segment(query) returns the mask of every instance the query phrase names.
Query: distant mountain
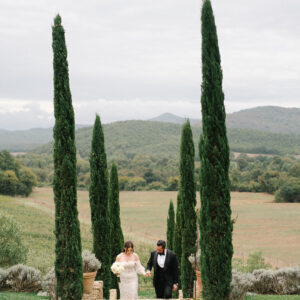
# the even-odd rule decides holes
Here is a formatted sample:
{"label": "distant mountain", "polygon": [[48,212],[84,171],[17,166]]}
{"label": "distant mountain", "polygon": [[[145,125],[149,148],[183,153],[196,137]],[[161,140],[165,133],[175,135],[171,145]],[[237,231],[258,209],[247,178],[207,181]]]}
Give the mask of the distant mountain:
{"label": "distant mountain", "polygon": [[[239,150],[248,149],[257,149],[254,151],[259,151],[264,145],[269,153],[273,146],[275,151],[287,153],[296,152],[291,149],[300,149],[300,112],[300,108],[286,108],[271,106],[263,106],[232,113],[227,115],[227,124],[231,149]],[[181,125],[187,119],[175,115],[166,113],[148,121],[134,121],[116,122],[104,125],[106,132],[106,138],[112,146],[111,151],[123,152],[134,151],[134,147],[140,147],[141,155],[144,151],[149,155],[154,152],[160,153],[160,149],[164,149],[163,153],[169,147],[176,145],[180,137]],[[0,150],[5,149],[12,152],[26,152],[46,144],[52,140],[52,128],[42,129],[37,127],[36,129],[13,131],[0,130]],[[90,138],[91,126],[85,125],[76,125],[79,146],[83,140],[86,144],[82,144],[82,150],[86,156],[90,145]],[[201,121],[196,119],[190,119],[191,123],[197,132],[197,138],[194,143],[197,145],[200,132]],[[177,140],[172,140],[175,134]],[[134,140],[137,135],[139,140]],[[167,141],[171,141],[169,145]]]}
{"label": "distant mountain", "polygon": [[233,113],[227,115],[227,127],[230,128],[251,129],[276,133],[293,134],[300,135],[300,108],[286,108],[274,106],[263,106],[249,109],[243,110]]}
{"label": "distant mountain", "polygon": [[[34,128],[27,130],[23,130],[9,131],[4,129],[0,129],[0,150],[4,149],[13,152],[26,152],[34,149],[46,143],[47,143],[53,139],[53,128]],[[87,127],[88,125],[77,124],[79,125],[75,125],[76,129]]]}
{"label": "distant mountain", "polygon": [[[287,108],[275,106],[262,106],[227,114],[226,123],[228,128],[247,129],[270,132],[288,134],[300,134],[300,108]],[[166,113],[150,120],[152,121],[165,122],[177,124],[183,124],[186,119],[172,114]],[[190,119],[191,124],[196,127],[201,127],[201,119]]]}
{"label": "distant mountain", "polygon": [[0,131],[0,150],[4,150],[3,149],[14,152],[26,152],[35,148],[52,140],[52,136],[53,132],[52,128],[44,128],[46,129],[38,128],[28,130],[6,131]]}
{"label": "distant mountain", "polygon": [[[181,129],[182,125],[178,124],[149,121],[123,121],[103,125],[105,137],[105,143],[107,155],[111,159],[121,159],[126,160],[134,158],[137,162],[144,157],[153,157],[178,159],[179,155]],[[257,131],[253,130],[232,128],[228,130],[228,137],[231,151],[242,152],[268,154],[300,154],[300,136]],[[92,134],[92,127],[86,127],[76,131],[76,144],[77,150],[82,158],[86,159],[89,157]],[[196,157],[198,157],[198,144],[201,131],[200,127],[192,127],[194,140]],[[37,154],[48,154],[52,153],[52,144],[48,143],[32,151]]]}
{"label": "distant mountain", "polygon": [[[165,113],[157,117],[148,120],[151,121],[162,122],[166,123],[183,124],[184,124],[187,118],[185,118],[169,113]],[[189,119],[191,124],[192,125],[200,123],[200,119]]]}

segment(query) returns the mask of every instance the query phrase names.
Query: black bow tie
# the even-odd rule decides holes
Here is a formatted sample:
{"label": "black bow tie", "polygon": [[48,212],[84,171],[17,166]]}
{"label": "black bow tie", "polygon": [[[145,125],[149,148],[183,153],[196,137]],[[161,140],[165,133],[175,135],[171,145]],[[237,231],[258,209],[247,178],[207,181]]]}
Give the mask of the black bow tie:
{"label": "black bow tie", "polygon": [[166,255],[163,253],[158,253],[158,255],[162,256]]}

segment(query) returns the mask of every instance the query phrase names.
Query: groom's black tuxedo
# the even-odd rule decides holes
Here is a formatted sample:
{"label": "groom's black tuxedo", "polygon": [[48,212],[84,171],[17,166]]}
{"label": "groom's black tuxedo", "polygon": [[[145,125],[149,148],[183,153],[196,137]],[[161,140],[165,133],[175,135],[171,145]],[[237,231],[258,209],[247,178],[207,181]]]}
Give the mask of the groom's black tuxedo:
{"label": "groom's black tuxedo", "polygon": [[151,252],[151,256],[147,264],[147,270],[151,271],[152,267],[154,268],[154,274],[153,283],[156,292],[157,298],[172,298],[172,292],[173,284],[178,284],[178,263],[177,258],[175,253],[167,249],[166,254],[164,266],[162,269],[157,262],[158,256],[157,251]]}

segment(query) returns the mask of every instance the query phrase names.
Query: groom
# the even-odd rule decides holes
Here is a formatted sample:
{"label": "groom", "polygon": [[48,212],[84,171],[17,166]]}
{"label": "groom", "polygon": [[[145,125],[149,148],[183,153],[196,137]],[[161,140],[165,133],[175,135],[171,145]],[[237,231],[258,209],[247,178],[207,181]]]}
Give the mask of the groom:
{"label": "groom", "polygon": [[151,256],[148,262],[146,276],[150,277],[152,267],[154,268],[154,272],[153,285],[154,285],[157,298],[162,298],[167,299],[172,298],[172,291],[176,291],[178,287],[178,262],[175,253],[170,250],[166,249],[166,242],[161,240],[160,239],[157,243],[156,251],[151,252]]}

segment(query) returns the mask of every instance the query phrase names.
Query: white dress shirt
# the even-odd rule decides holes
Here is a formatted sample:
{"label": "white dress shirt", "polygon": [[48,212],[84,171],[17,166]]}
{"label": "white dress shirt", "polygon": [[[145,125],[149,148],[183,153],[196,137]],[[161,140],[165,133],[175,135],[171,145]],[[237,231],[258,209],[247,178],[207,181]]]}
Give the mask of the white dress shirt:
{"label": "white dress shirt", "polygon": [[164,268],[165,261],[166,257],[167,249],[164,250],[164,255],[160,255],[158,254],[157,258],[157,262],[160,267],[163,268]]}

